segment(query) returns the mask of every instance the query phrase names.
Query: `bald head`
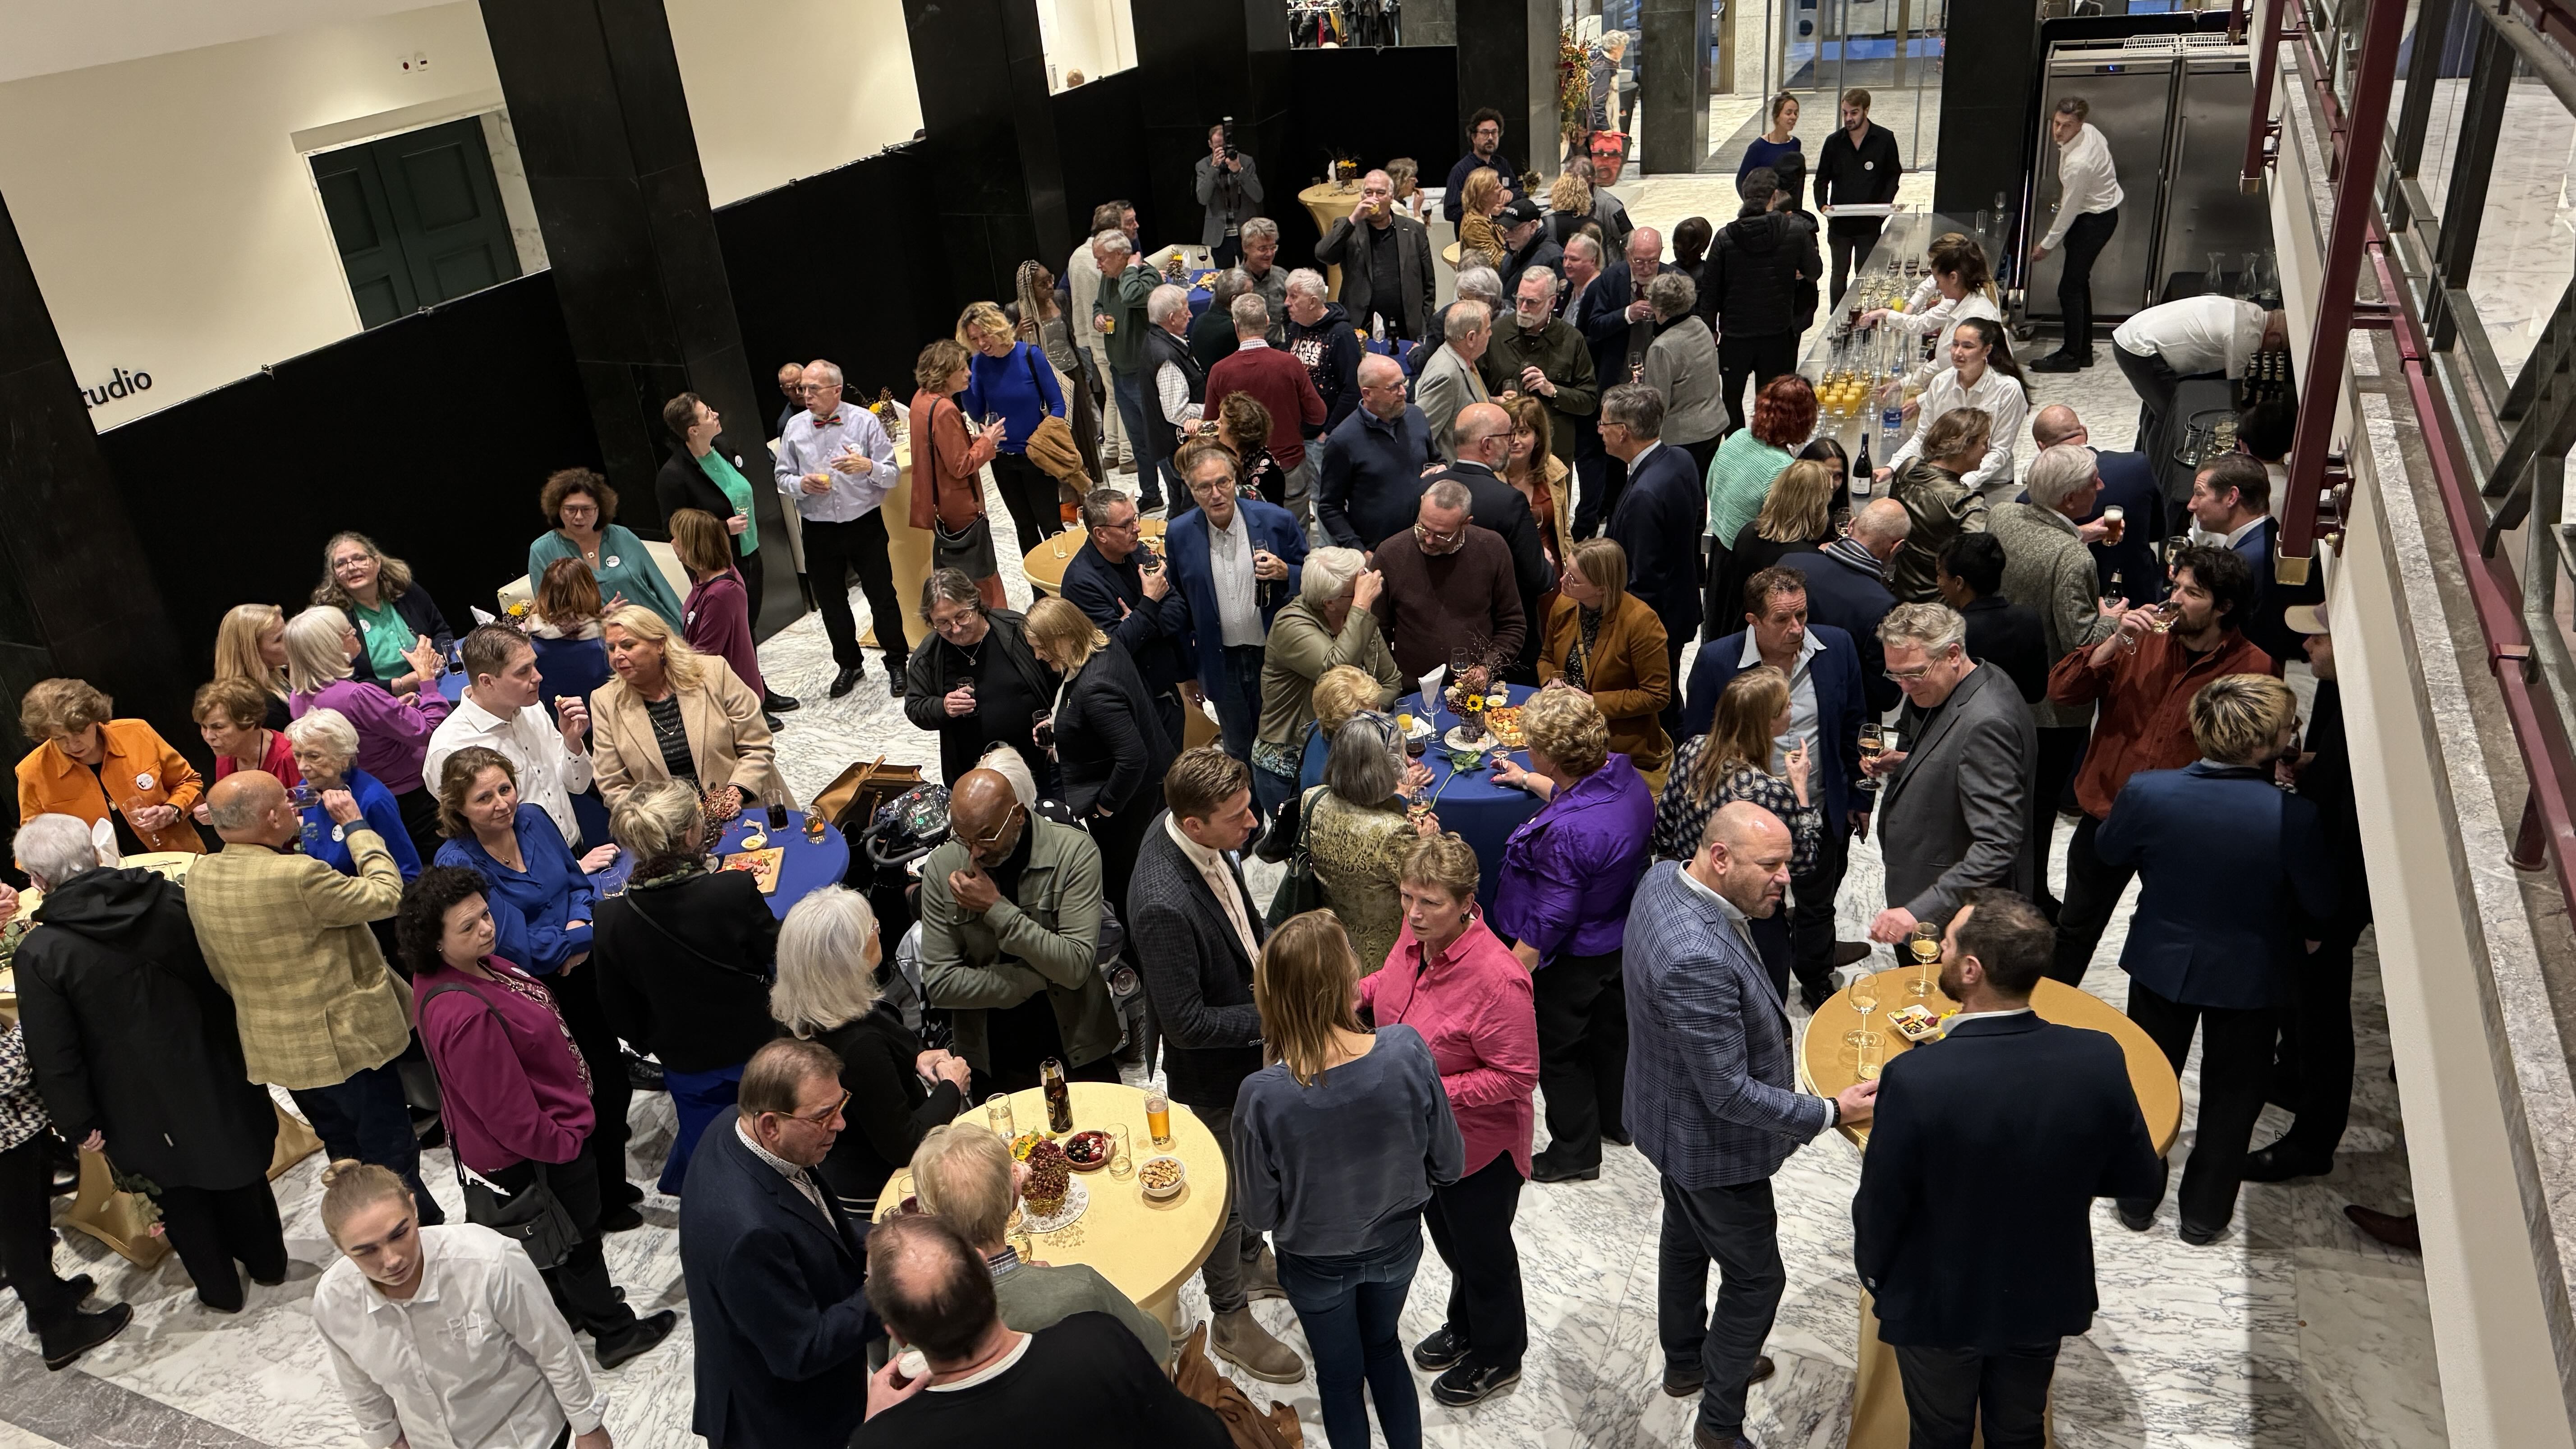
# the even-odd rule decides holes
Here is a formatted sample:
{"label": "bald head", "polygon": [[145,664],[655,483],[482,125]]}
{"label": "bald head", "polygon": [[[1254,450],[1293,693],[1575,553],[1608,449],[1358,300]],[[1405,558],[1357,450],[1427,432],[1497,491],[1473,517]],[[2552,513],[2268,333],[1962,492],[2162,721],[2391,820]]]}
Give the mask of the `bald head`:
{"label": "bald head", "polygon": [[1904,504],[1891,498],[1882,498],[1871,501],[1853,515],[1849,535],[1875,557],[1884,562],[1891,558],[1910,532],[1911,520]]}
{"label": "bald head", "polygon": [[2052,404],[2039,410],[2032,420],[2032,437],[2040,449],[2066,444],[2083,444],[2089,441],[2088,431],[2074,410],[2063,404]]}
{"label": "bald head", "polygon": [[978,861],[989,864],[1006,859],[1016,847],[1023,827],[1017,817],[1021,807],[1015,790],[1007,777],[991,769],[974,769],[959,777],[952,789],[950,808],[952,834],[966,842]]}
{"label": "bald head", "polygon": [[275,776],[260,770],[237,771],[214,784],[207,797],[210,822],[226,844],[282,844],[299,834],[284,785]]}
{"label": "bald head", "polygon": [[1746,801],[1733,801],[1714,812],[1704,827],[1699,852],[1684,868],[1750,917],[1767,917],[1779,908],[1787,887],[1793,839],[1786,825],[1769,810]]}
{"label": "bald head", "polygon": [[1357,369],[1357,380],[1362,390],[1362,403],[1374,416],[1390,421],[1400,416],[1407,404],[1403,367],[1391,357],[1369,352],[1361,360]]}
{"label": "bald head", "polygon": [[1626,254],[1632,273],[1649,274],[1659,265],[1664,242],[1659,231],[1651,227],[1638,227],[1632,231],[1627,243]]}
{"label": "bald head", "polygon": [[1487,402],[1468,405],[1458,413],[1454,427],[1454,443],[1459,461],[1480,463],[1499,472],[1509,457],[1514,424],[1509,412],[1499,404]]}

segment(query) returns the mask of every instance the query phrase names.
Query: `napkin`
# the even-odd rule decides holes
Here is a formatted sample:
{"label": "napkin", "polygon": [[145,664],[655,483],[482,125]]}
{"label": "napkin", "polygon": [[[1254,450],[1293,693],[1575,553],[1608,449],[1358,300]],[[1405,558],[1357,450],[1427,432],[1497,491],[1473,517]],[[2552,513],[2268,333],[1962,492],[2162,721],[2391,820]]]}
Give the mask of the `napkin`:
{"label": "napkin", "polygon": [[1420,678],[1420,696],[1428,712],[1436,714],[1439,708],[1440,696],[1439,691],[1447,670],[1447,665],[1438,665]]}

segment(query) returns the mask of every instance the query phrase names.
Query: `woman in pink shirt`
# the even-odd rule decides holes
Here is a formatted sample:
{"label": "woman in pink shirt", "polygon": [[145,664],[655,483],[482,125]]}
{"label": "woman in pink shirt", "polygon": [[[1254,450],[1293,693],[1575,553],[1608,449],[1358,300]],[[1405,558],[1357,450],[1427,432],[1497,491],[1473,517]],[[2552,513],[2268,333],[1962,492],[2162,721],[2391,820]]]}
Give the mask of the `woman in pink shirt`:
{"label": "woman in pink shirt", "polygon": [[1522,1186],[1529,1173],[1539,1053],[1530,974],[1481,918],[1476,906],[1479,867],[1473,849],[1454,833],[1427,838],[1410,850],[1398,878],[1404,926],[1383,967],[1358,982],[1358,1006],[1375,1027],[1402,1023],[1416,1029],[1431,1049],[1465,1146],[1460,1180],[1434,1190],[1426,1218],[1434,1245],[1453,1275],[1444,1324],[1413,1349],[1416,1364],[1440,1375],[1431,1388],[1435,1400],[1454,1407],[1470,1405],[1517,1381],[1527,1338],[1522,1282],[1511,1228]]}
{"label": "woman in pink shirt", "polygon": [[[684,640],[699,652],[723,658],[754,695],[768,696],[756,652],[746,583],[731,561],[731,537],[715,517],[697,509],[682,509],[665,521],[677,554],[693,583],[683,607]],[[775,715],[763,713],[772,731],[782,727]]]}

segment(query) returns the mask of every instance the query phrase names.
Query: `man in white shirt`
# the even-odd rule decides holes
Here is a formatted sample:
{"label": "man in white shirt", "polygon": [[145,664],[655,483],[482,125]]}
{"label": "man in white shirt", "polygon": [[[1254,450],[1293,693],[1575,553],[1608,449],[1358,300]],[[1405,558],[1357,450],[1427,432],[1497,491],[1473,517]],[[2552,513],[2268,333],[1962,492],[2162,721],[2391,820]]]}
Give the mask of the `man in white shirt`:
{"label": "man in white shirt", "polygon": [[2136,447],[2158,458],[2167,452],[2156,435],[2161,422],[2173,414],[2176,392],[2182,381],[2195,378],[2241,378],[2254,355],[2287,348],[2286,313],[2228,297],[2203,295],[2150,307],[2134,314],[2113,332],[2114,358],[2142,401]]}
{"label": "man in white shirt", "polygon": [[[552,723],[542,711],[542,679],[532,645],[514,629],[488,624],[469,632],[459,649],[469,681],[462,700],[430,736],[421,773],[430,790],[437,791],[446,761],[458,750],[477,745],[495,750],[509,760],[516,773],[518,798],[544,809],[558,827],[568,848],[579,851],[584,841],[569,796],[591,788],[594,770],[584,741],[590,718],[585,701],[577,696],[561,696]],[[616,855],[615,845],[599,841],[582,862],[585,872],[603,868]]]}
{"label": "man in white shirt", "polygon": [[[1101,271],[1091,242],[1101,231],[1124,230],[1133,238],[1136,228],[1136,209],[1121,199],[1096,206],[1090,227],[1070,254],[1062,276],[1069,301],[1065,314],[1070,318],[1087,318],[1100,291]],[[1122,415],[1116,407],[1100,407],[1102,463],[1105,469],[1125,458],[1121,471],[1134,471],[1136,460],[1131,446],[1121,447],[1125,440]],[[1101,334],[1087,325],[1070,329],[1077,345],[1085,352],[1091,377],[1105,395],[1109,371]],[[1095,397],[1095,404],[1106,404],[1107,397]]]}
{"label": "man in white shirt", "polygon": [[832,698],[846,697],[863,673],[863,658],[848,595],[848,574],[855,569],[870,606],[892,693],[900,698],[908,649],[902,604],[894,589],[882,503],[899,481],[893,444],[870,410],[842,402],[843,377],[836,363],[817,359],[803,369],[808,411],[790,419],[778,442],[774,476],[781,495],[793,500],[800,514],[808,573],[839,672],[829,691]]}
{"label": "man in white shirt", "polygon": [[2070,372],[2093,365],[2090,271],[2115,231],[2123,195],[2106,140],[2087,120],[2090,105],[2083,97],[2061,97],[2051,117],[2051,133],[2058,146],[2061,195],[2055,221],[2030,255],[2034,265],[2062,244],[2064,249],[2058,296],[2065,328],[2061,350],[2026,364],[2031,371]]}

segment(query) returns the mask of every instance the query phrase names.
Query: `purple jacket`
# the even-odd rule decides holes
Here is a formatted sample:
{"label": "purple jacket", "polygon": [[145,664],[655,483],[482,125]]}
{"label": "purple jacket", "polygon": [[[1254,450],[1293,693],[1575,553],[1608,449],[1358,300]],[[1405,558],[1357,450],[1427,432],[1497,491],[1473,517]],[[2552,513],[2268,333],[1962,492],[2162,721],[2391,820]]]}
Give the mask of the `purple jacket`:
{"label": "purple jacket", "polygon": [[1599,955],[1620,949],[1632,896],[1650,859],[1654,814],[1654,795],[1625,754],[1613,752],[1602,768],[1562,791],[1511,835],[1505,847],[1490,924],[1499,935],[1535,947],[1544,965],[1564,955]]}
{"label": "purple jacket", "polygon": [[426,684],[417,704],[395,697],[378,684],[351,680],[337,681],[316,692],[299,692],[289,696],[292,716],[299,718],[317,708],[334,708],[346,717],[359,738],[356,767],[368,773],[397,797],[423,788],[422,767],[431,734],[452,708],[433,682]]}
{"label": "purple jacket", "polygon": [[[558,1010],[511,962],[489,955],[481,963],[488,972],[513,978],[522,988],[474,979],[444,963],[413,981],[415,1001],[446,985],[461,985],[471,992],[442,994],[420,1013],[419,1034],[440,1081],[452,1143],[460,1159],[472,1170],[487,1174],[530,1160],[553,1164],[571,1161],[590,1137],[596,1119],[583,1067]],[[486,1012],[474,996],[494,1008]]]}

